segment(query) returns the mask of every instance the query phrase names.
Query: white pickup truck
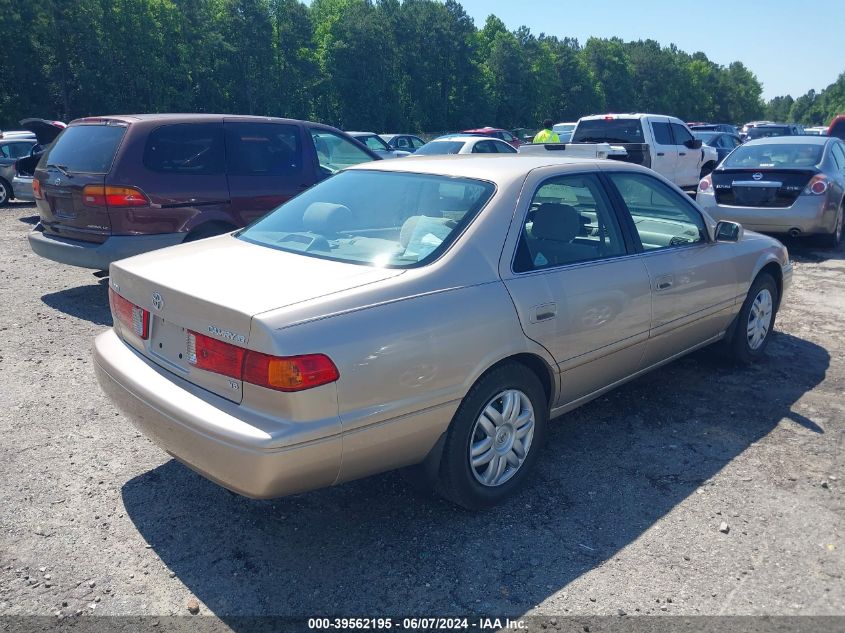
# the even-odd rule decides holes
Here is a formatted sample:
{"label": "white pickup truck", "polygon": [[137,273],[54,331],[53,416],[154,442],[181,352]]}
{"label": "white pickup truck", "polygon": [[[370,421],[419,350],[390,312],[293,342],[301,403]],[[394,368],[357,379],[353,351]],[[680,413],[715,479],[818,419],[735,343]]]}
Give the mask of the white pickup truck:
{"label": "white pickup truck", "polygon": [[520,148],[520,153],[534,153],[542,147],[547,151],[560,150],[562,154],[583,156],[592,154],[599,158],[607,158],[640,164],[652,169],[683,188],[694,188],[702,178],[715,168],[719,158],[716,149],[702,144],[699,139],[695,139],[683,121],[674,117],[649,114],[607,114],[582,117],[573,132],[571,142],[566,144],[539,144],[534,147],[527,145]]}

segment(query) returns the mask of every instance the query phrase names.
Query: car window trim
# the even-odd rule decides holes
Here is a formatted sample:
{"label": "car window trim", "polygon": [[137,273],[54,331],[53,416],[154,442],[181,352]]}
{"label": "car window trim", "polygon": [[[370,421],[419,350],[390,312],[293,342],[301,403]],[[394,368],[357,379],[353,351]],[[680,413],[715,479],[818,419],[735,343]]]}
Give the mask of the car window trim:
{"label": "car window trim", "polygon": [[[629,257],[636,257],[639,253],[631,248],[636,246],[630,241],[624,226],[620,220],[614,202],[610,197],[605,184],[602,180],[603,172],[593,171],[585,171],[583,172],[560,173],[545,178],[537,183],[529,199],[527,206],[522,214],[518,216],[518,231],[510,262],[510,274],[519,276],[552,272],[575,266],[598,264],[613,260],[618,260]],[[610,207],[610,217],[615,218],[622,237],[626,252],[622,254],[574,262],[525,271],[515,271],[515,261],[521,238],[525,229],[525,222],[533,200],[540,188],[550,180],[570,176],[575,177],[588,174],[595,176],[600,189],[604,192]]]}
{"label": "car window trim", "polygon": [[682,193],[686,205],[699,215],[704,226],[705,241],[686,244],[672,245],[646,251],[642,245],[641,239],[634,223],[632,215],[617,187],[610,178],[610,174],[638,174],[661,183],[662,181],[649,174],[631,170],[612,169],[601,172],[607,179],[607,186],[610,190],[612,198],[616,201],[625,218],[625,225],[631,233],[632,238],[640,254],[647,254],[697,246],[713,243],[707,222],[702,213],[688,197],[686,193]]}

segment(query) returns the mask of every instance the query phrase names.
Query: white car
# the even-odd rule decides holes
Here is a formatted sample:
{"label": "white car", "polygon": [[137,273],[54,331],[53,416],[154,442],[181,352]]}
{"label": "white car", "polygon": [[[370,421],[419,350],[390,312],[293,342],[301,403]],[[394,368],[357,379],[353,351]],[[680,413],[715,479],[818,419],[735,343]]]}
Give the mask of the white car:
{"label": "white car", "polygon": [[573,131],[577,125],[577,122],[562,122],[554,125],[552,129],[556,134],[557,132],[560,142],[564,143],[569,142],[572,136]]}
{"label": "white car", "polygon": [[491,153],[514,154],[518,151],[509,144],[497,138],[466,135],[447,135],[433,140],[418,149],[412,156],[435,155],[466,154]]}
{"label": "white car", "polygon": [[695,188],[700,180],[714,169],[718,163],[718,154],[716,149],[702,144],[701,139],[696,139],[683,121],[671,116],[638,113],[634,114],[606,114],[581,117],[572,135],[571,143],[608,143],[612,146],[624,148],[628,154],[624,161],[649,167],[682,188]]}

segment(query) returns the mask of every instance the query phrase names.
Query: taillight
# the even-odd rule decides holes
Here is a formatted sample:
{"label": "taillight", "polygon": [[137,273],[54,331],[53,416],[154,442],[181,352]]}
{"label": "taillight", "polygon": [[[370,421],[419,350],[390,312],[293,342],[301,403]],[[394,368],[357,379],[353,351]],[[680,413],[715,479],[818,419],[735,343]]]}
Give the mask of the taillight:
{"label": "taillight", "polygon": [[189,330],[187,343],[189,363],[198,368],[271,389],[288,392],[301,391],[337,381],[339,377],[339,371],[330,358],[322,354],[316,354],[285,357],[273,356],[239,347]]}
{"label": "taillight", "polygon": [[150,202],[143,192],[136,188],[132,187],[124,187],[97,185],[87,185],[83,188],[82,195],[82,200],[84,205],[89,206],[104,206],[121,208],[132,207],[143,207],[148,206]]}
{"label": "taillight", "polygon": [[243,380],[255,384],[272,389],[283,391],[300,391],[336,381],[339,377],[339,373],[333,362],[325,355],[319,354],[285,357],[276,357],[257,352],[248,351],[244,363]]}
{"label": "taillight", "polygon": [[828,186],[828,181],[825,175],[819,174],[812,178],[804,189],[803,194],[808,195],[821,195],[827,192]]}
{"label": "taillight", "polygon": [[32,181],[32,185],[33,195],[35,199],[43,199],[43,196],[40,182],[37,178],[33,177]]}
{"label": "taillight", "polygon": [[189,330],[187,338],[188,361],[192,365],[204,370],[220,374],[240,380],[242,379],[244,353],[246,349],[217,340]]}
{"label": "taillight", "polygon": [[710,174],[700,180],[698,188],[698,192],[709,192],[712,188],[712,179]]}
{"label": "taillight", "polygon": [[146,340],[149,335],[149,327],[150,313],[121,296],[110,287],[109,290],[109,301],[113,317],[117,321],[124,327],[141,339]]}

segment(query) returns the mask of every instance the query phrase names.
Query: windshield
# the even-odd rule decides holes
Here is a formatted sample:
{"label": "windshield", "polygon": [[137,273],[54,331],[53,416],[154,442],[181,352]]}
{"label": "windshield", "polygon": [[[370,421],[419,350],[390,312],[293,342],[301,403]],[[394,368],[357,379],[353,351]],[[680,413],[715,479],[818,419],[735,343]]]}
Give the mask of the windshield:
{"label": "windshield", "polygon": [[69,127],[63,131],[42,158],[39,166],[56,165],[69,172],[103,174],[110,170],[116,152],[126,130],[126,126],[118,125],[78,125]]}
{"label": "windshield", "polygon": [[572,143],[584,142],[588,143],[597,142],[644,143],[642,127],[639,119],[590,119],[579,122],[572,136]]}
{"label": "windshield", "polygon": [[695,138],[702,140],[703,143],[708,144],[720,133],[716,132],[699,132],[693,129],[692,133]]}
{"label": "windshield", "polygon": [[821,161],[824,146],[819,144],[796,144],[777,144],[743,145],[732,152],[722,164],[722,168],[813,168]]}
{"label": "windshield", "polygon": [[472,220],[491,197],[495,189],[491,183],[477,180],[418,174],[355,170],[340,173],[320,183],[276,209],[239,233],[237,237],[251,243],[320,258],[381,267],[408,268],[425,264],[437,258]]}
{"label": "windshield", "polygon": [[747,134],[750,139],[771,137],[778,136],[789,135],[789,127],[752,127]]}
{"label": "windshield", "polygon": [[390,147],[379,137],[375,135],[369,135],[365,136],[356,136],[355,138],[365,144],[369,149],[376,150],[389,151]]}
{"label": "windshield", "polygon": [[415,153],[416,156],[421,155],[436,155],[457,154],[464,145],[464,141],[435,141],[427,144],[418,149]]}

